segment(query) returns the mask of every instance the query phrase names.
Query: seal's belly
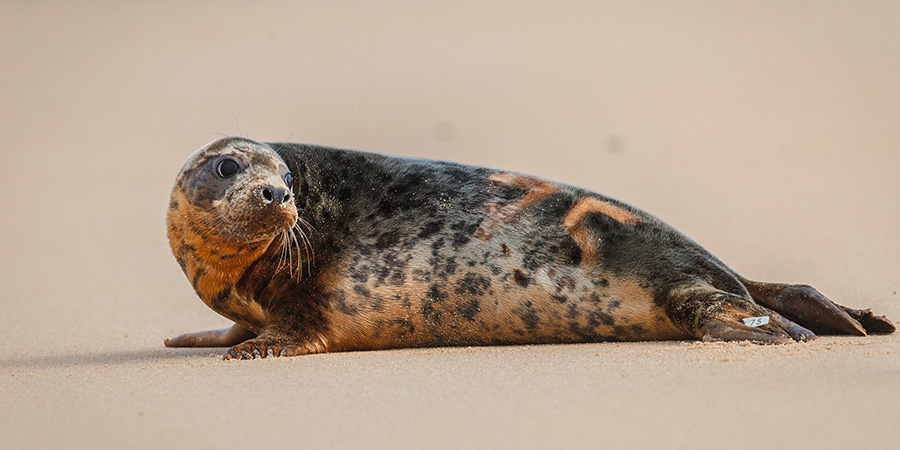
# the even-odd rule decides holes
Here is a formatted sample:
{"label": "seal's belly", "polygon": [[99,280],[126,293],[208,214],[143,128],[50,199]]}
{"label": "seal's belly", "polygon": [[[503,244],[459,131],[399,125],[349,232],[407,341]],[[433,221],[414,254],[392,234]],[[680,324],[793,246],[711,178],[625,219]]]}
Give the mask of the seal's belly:
{"label": "seal's belly", "polygon": [[344,349],[368,349],[425,346],[585,342],[611,340],[653,340],[686,338],[687,334],[672,324],[661,307],[654,303],[652,293],[637,280],[587,269],[567,263],[544,260],[539,263],[528,263],[528,256],[499,238],[484,242],[473,242],[456,249],[417,248],[374,255],[361,255],[347,265],[344,275],[336,277],[330,297],[329,318],[332,344]]}

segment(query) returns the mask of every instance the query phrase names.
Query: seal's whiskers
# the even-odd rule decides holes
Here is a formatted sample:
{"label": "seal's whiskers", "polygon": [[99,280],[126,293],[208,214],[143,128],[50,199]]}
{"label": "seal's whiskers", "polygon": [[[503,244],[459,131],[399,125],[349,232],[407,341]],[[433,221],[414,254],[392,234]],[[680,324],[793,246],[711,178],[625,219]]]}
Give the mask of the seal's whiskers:
{"label": "seal's whiskers", "polygon": [[[298,280],[302,278],[302,271],[303,259],[301,255],[298,239],[295,234],[293,226],[288,232],[291,240],[291,242],[297,251],[297,278]],[[292,271],[293,269],[293,263],[292,265]]]}
{"label": "seal's whiskers", "polygon": [[286,234],[284,230],[281,232],[280,249],[278,263],[276,267],[276,272],[280,270],[283,267],[286,253]]}
{"label": "seal's whiskers", "polygon": [[309,263],[308,270],[309,275],[311,275],[311,264],[314,264],[315,260],[315,251],[307,234],[302,229],[301,225],[305,225],[310,230],[310,234],[316,231],[314,227],[310,223],[299,217],[297,221],[293,227],[302,239],[308,263]]}

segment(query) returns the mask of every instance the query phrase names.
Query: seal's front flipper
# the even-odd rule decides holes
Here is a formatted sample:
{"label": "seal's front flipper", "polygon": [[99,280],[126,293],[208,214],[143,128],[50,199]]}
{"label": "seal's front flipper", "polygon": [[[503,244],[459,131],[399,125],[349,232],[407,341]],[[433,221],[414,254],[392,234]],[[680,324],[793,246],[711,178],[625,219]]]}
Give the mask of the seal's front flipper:
{"label": "seal's front flipper", "polygon": [[166,339],[164,343],[166,347],[227,347],[236,345],[249,339],[255,338],[257,334],[235,323],[232,327],[218,330],[212,330],[183,334],[171,339]]}
{"label": "seal's front flipper", "polygon": [[284,357],[329,352],[329,345],[323,335],[310,328],[297,323],[297,319],[295,315],[271,313],[269,321],[258,335],[251,339],[241,342],[234,346],[225,353],[224,359],[251,359],[271,357]]}
{"label": "seal's front flipper", "polygon": [[699,339],[706,341],[749,341],[772,344],[815,339],[814,333],[803,327],[762,306],[756,304],[748,297],[719,290],[703,283],[685,286],[671,291],[666,302],[666,311],[672,321]]}
{"label": "seal's front flipper", "polygon": [[820,334],[844,333],[864,337],[868,332],[879,333],[892,333],[897,329],[885,316],[876,316],[868,310],[856,310],[836,304],[810,286],[757,282],[741,279],[755,301],[791,318],[806,327]]}
{"label": "seal's front flipper", "polygon": [[261,335],[259,337],[245,341],[233,347],[224,355],[224,359],[228,360],[233,359],[251,359],[271,357],[287,357],[326,352],[327,348],[321,342],[307,343],[301,343],[293,340],[269,337]]}

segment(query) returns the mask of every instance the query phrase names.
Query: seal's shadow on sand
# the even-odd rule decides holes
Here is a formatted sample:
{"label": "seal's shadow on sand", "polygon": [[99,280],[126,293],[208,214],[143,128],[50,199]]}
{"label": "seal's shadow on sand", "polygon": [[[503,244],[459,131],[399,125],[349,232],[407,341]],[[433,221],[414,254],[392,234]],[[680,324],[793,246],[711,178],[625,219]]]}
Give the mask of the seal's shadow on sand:
{"label": "seal's shadow on sand", "polygon": [[74,367],[85,367],[111,365],[123,365],[161,360],[184,359],[202,357],[206,358],[213,354],[221,359],[222,349],[214,348],[179,349],[175,351],[169,349],[161,348],[159,349],[150,349],[97,352],[73,353],[63,355],[41,356],[22,358],[0,359],[0,369],[4,370],[17,369],[56,369]]}

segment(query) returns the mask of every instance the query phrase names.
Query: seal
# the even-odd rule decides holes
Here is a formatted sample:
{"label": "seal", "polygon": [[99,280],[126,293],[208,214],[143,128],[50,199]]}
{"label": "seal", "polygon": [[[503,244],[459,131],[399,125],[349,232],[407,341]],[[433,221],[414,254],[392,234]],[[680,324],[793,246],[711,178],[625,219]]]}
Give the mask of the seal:
{"label": "seal", "polygon": [[224,358],[246,359],[340,351],[413,347],[697,339],[783,343],[809,340],[822,333],[859,335],[894,332],[896,327],[885,317],[835,304],[810,286],[759,282],[743,278],[692,240],[645,211],[587,190],[516,173],[452,163],[292,143],[261,143],[233,136],[212,141],[189,157],[175,180],[167,214],[168,240],[175,258],[203,303],[236,324],[228,329],[185,334],[165,341],[168,347],[230,347]]}

